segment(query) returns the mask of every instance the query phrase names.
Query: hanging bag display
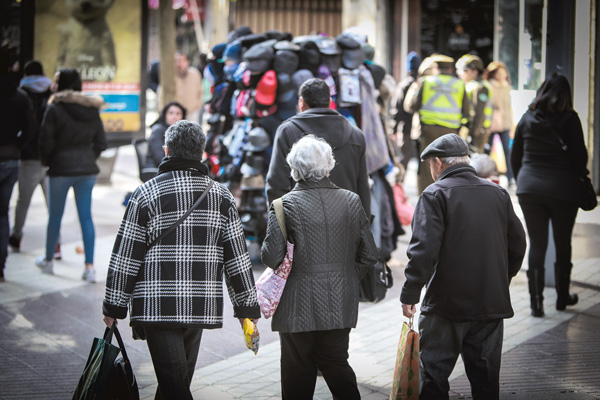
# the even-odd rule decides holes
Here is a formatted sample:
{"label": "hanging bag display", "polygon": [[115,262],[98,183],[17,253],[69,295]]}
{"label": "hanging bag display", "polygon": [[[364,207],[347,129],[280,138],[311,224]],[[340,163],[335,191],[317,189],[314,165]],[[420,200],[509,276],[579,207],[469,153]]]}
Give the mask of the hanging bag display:
{"label": "hanging bag display", "polygon": [[398,347],[391,392],[388,400],[417,400],[419,397],[419,334],[413,330],[413,321],[411,317],[409,323],[403,323]]}
{"label": "hanging bag display", "polygon": [[281,265],[275,270],[268,267],[266,269],[256,282],[257,296],[261,312],[267,320],[275,313],[285,286],[286,281],[291,271],[293,259],[293,253],[294,245],[287,240],[287,234],[285,222],[285,217],[282,203],[280,198],[273,201],[276,217],[286,242],[287,250]]}

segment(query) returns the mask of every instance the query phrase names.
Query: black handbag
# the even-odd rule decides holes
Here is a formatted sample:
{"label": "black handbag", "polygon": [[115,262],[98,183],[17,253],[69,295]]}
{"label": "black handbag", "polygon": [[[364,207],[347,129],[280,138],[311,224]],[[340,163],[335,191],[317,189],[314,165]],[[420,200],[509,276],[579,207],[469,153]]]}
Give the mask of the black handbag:
{"label": "black handbag", "polygon": [[[136,379],[119,332],[115,324],[110,329],[106,328],[103,338],[95,338],[88,359],[73,396],[73,400],[102,399],[139,400],[139,391]],[[111,344],[113,333],[116,337],[119,347]],[[122,357],[116,359],[120,351]]]}
{"label": "black handbag", "polygon": [[373,268],[361,279],[359,287],[359,301],[376,303],[384,299],[387,290],[393,286],[393,279],[391,270],[387,265],[385,261],[380,258]]}
{"label": "black handbag", "polygon": [[583,192],[583,196],[582,201],[580,205],[580,208],[585,211],[590,211],[596,208],[598,204],[597,196],[593,186],[588,176],[580,178],[582,184]]}

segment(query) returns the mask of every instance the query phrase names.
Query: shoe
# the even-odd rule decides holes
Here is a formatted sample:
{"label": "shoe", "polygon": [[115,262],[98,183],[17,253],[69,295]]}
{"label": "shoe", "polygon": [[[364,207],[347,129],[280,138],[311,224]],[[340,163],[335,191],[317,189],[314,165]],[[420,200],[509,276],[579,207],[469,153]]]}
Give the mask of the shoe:
{"label": "shoe", "polygon": [[556,310],[560,311],[564,311],[566,308],[566,306],[576,305],[578,302],[578,295],[576,294],[569,294],[565,297],[566,296],[559,296],[557,297],[556,306]]}
{"label": "shoe", "polygon": [[5,282],[4,272],[4,268],[0,269],[0,282]]}
{"label": "shoe", "polygon": [[83,274],[82,275],[82,280],[83,280],[89,283],[94,283],[96,282],[95,277],[95,270],[93,269],[85,269]]}
{"label": "shoe", "polygon": [[21,239],[16,237],[12,235],[10,235],[8,241],[8,242],[10,246],[13,250],[15,252],[20,252],[20,243]]}
{"label": "shoe", "polygon": [[56,246],[54,255],[54,259],[58,260],[62,260],[61,250],[60,247],[60,243],[57,243]]}
{"label": "shoe", "polygon": [[51,260],[46,260],[44,256],[38,256],[35,261],[36,266],[41,269],[43,273],[52,275],[54,274],[53,267],[53,261]]}

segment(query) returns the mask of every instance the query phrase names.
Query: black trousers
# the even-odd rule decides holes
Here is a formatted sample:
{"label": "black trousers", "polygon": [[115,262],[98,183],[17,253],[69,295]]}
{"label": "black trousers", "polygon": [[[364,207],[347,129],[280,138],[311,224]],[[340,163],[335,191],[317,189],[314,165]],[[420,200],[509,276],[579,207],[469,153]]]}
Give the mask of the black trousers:
{"label": "black trousers", "polygon": [[576,203],[567,202],[543,196],[523,194],[518,196],[519,202],[525,218],[529,240],[529,269],[544,271],[545,257],[548,244],[549,221],[552,223],[554,242],[556,250],[556,264],[558,268],[565,267],[570,267],[572,254],[572,234],[578,210]]}
{"label": "black trousers", "polygon": [[420,388],[419,399],[423,400],[432,399],[449,399],[449,384],[448,379],[454,368],[459,355],[462,356],[467,376],[470,382],[473,399],[492,400],[499,398],[499,379],[503,333],[503,320],[497,320],[470,322],[454,322],[441,317],[435,314],[429,313],[420,315],[419,321],[420,343]]}
{"label": "black trousers", "polygon": [[190,387],[198,355],[202,333],[202,329],[194,328],[182,328],[170,329],[151,327],[144,327],[147,342],[158,383],[157,391],[155,396],[155,400],[193,400]]}
{"label": "black trousers", "polygon": [[281,351],[281,370],[282,400],[313,400],[317,376],[317,368],[320,370],[334,398],[346,400],[361,399],[357,386],[356,376],[348,361],[348,349],[350,328],[333,330],[292,333],[280,333]]}

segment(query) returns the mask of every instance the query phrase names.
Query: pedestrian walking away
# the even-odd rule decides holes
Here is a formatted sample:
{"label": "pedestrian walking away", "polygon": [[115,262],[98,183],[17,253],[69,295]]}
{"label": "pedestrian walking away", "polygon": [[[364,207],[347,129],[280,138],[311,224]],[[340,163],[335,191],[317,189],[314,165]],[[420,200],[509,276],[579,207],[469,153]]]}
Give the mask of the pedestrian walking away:
{"label": "pedestrian walking away", "polygon": [[491,181],[480,178],[469,164],[469,148],[465,140],[455,134],[446,134],[434,141],[421,153],[421,159],[429,162],[434,183],[425,190],[418,200],[412,224],[413,233],[407,252],[409,261],[405,270],[406,280],[400,296],[404,316],[411,318],[415,315],[422,288],[427,287],[420,307],[421,313],[418,324],[420,337],[420,399],[448,398],[449,386],[448,380],[459,355],[462,356],[474,399],[499,399],[499,379],[503,333],[503,319],[514,316],[510,298],[509,283],[520,269],[526,247],[525,234],[521,223],[514,211],[510,197],[506,190]]}
{"label": "pedestrian walking away", "polygon": [[361,200],[365,212],[370,216],[371,204],[371,196],[365,156],[366,144],[363,133],[356,127],[349,123],[347,119],[329,107],[331,100],[329,87],[325,81],[317,78],[313,78],[304,82],[299,89],[299,106],[301,113],[282,123],[277,130],[274,141],[272,157],[266,179],[266,193],[269,204],[294,188],[294,182],[290,175],[290,167],[287,162],[286,158],[293,144],[297,142],[302,136],[308,133],[324,139],[333,149],[334,157],[339,166],[331,171],[330,181],[340,187],[358,194]]}
{"label": "pedestrian walking away", "polygon": [[544,317],[543,292],[545,281],[545,260],[548,243],[549,222],[551,223],[556,253],[556,261],[554,265],[555,283],[557,294],[556,309],[560,311],[578,302],[578,295],[569,293],[572,265],[572,235],[579,207],[583,198],[583,187],[580,179],[589,175],[587,168],[588,154],[584,141],[583,129],[578,114],[574,111],[569,82],[563,75],[553,74],[540,87],[535,98],[517,125],[511,157],[512,168],[517,180],[517,195],[524,216],[530,243],[528,276],[532,315],[536,317]]}
{"label": "pedestrian walking away", "polygon": [[[194,122],[183,120],[170,126],[165,133],[165,158],[159,166],[158,175],[140,186],[133,192],[116,238],[109,265],[103,309],[105,324],[110,327],[118,319],[125,318],[130,305],[130,323],[136,339],[146,338],[158,383],[156,399],[192,399],[190,388],[203,330],[221,328],[223,324],[223,280],[224,276],[234,310],[234,316],[242,321],[247,317],[255,322],[260,316],[251,265],[239,216],[233,196],[227,188],[207,177],[208,169],[201,161],[206,139],[200,126]],[[173,229],[169,229],[175,221],[181,222]],[[188,212],[184,221],[177,221]]]}
{"label": "pedestrian walking away", "polygon": [[[272,322],[272,330],[279,332],[281,344],[281,383],[283,399],[313,399],[318,367],[334,398],[345,399],[360,399],[355,373],[348,362],[349,331],[356,326],[358,315],[359,281],[377,263],[378,253],[366,214],[357,195],[334,185],[328,177],[335,164],[331,147],[323,140],[309,134],[294,144],[286,160],[296,185],[292,191],[282,197],[288,241],[294,244],[293,264]],[[272,204],[269,213],[267,234],[262,246],[261,257],[265,266],[276,269],[281,263],[286,253],[287,245]]]}
{"label": "pedestrian walking away", "polygon": [[88,96],[81,93],[82,83],[79,73],[75,69],[65,68],[58,71],[55,77],[56,93],[50,97],[39,134],[39,146],[41,162],[46,167],[49,178],[49,215],[47,229],[45,254],[36,258],[36,264],[44,273],[54,274],[53,260],[57,244],[68,191],[73,188],[83,240],[85,256],[82,279],[90,283],[95,283],[94,257],[95,233],[91,210],[92,193],[99,171],[96,161],[106,146],[106,136],[98,110],[105,104],[100,96]]}

